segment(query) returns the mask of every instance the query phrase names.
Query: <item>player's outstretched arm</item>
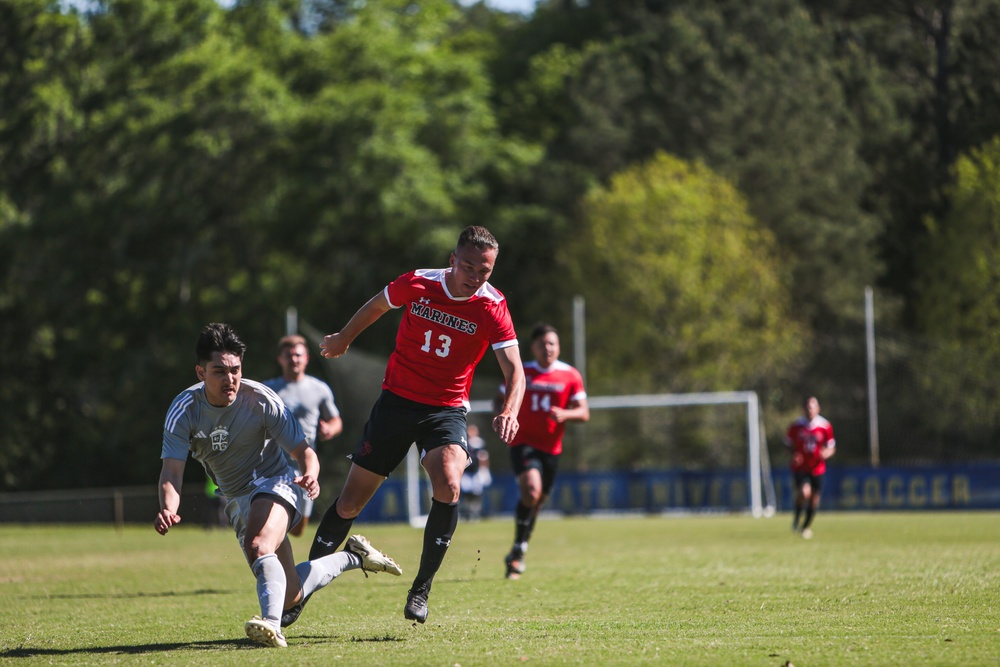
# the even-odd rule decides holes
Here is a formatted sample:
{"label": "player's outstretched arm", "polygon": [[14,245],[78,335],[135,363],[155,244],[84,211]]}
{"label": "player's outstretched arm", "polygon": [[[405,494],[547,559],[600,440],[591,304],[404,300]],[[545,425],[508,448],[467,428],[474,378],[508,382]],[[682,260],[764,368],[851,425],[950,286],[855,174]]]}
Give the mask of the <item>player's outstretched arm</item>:
{"label": "player's outstretched arm", "polygon": [[498,414],[494,417],[492,426],[503,441],[508,444],[512,441],[518,431],[519,425],[517,418],[526,386],[526,382],[522,364],[520,359],[518,346],[514,345],[496,351],[497,358],[504,376],[506,390],[503,397],[503,402]]}
{"label": "player's outstretched arm", "polygon": [[181,517],[176,513],[179,507],[185,461],[176,459],[163,458],[159,482],[159,495],[160,511],[154,519],[154,528],[160,535],[165,535],[172,526],[180,523]]}
{"label": "player's outstretched arm", "polygon": [[324,342],[320,345],[322,357],[335,358],[345,353],[352,342],[360,333],[382,316],[386,312],[391,308],[383,290],[373,297],[353,315],[349,321],[339,332],[328,335],[324,338]]}

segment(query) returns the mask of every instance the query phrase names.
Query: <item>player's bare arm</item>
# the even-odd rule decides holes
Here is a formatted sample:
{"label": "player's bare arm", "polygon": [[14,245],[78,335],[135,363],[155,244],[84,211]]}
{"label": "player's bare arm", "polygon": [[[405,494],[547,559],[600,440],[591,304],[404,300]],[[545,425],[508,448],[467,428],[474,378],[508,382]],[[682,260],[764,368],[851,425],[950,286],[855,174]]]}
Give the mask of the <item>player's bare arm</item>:
{"label": "player's bare arm", "polygon": [[339,332],[325,336],[324,341],[320,346],[322,356],[326,358],[335,358],[344,354],[357,336],[391,308],[383,290],[373,297],[355,313],[349,321]]}
{"label": "player's bare arm", "polygon": [[163,458],[159,482],[159,497],[160,511],[154,519],[154,528],[160,535],[165,535],[172,526],[180,523],[181,517],[176,513],[179,508],[185,461],[177,459]]}
{"label": "player's bare arm", "polygon": [[526,386],[526,382],[524,372],[520,358],[518,346],[514,345],[496,350],[496,355],[505,379],[506,391],[504,395],[502,407],[493,420],[492,428],[507,445],[514,439],[519,427],[517,416],[519,412]]}
{"label": "player's bare arm", "polygon": [[318,482],[319,468],[319,460],[314,450],[303,441],[296,449],[292,450],[291,454],[298,464],[299,470],[303,471],[302,475],[295,478],[293,482],[305,490],[309,498],[314,500],[319,495],[320,487]]}
{"label": "player's bare arm", "polygon": [[321,441],[327,441],[338,435],[342,432],[343,428],[342,418],[338,416],[327,419],[320,419],[317,432],[317,439]]}
{"label": "player's bare arm", "polygon": [[568,421],[574,421],[587,422],[590,418],[590,414],[589,407],[585,399],[578,399],[571,402],[567,408],[551,407],[549,414],[557,423],[562,423]]}

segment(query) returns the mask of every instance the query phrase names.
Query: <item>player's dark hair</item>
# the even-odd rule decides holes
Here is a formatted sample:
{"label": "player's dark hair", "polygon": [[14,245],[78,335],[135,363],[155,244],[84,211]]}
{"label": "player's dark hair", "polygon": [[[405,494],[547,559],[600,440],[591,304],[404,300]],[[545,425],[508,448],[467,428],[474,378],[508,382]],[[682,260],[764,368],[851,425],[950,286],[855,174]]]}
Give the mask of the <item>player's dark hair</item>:
{"label": "player's dark hair", "polygon": [[469,226],[464,229],[459,237],[456,248],[459,249],[471,245],[482,251],[491,249],[499,251],[499,244],[495,238],[485,227],[479,226]]}
{"label": "player's dark hair", "polygon": [[558,332],[555,327],[546,323],[539,323],[534,326],[531,335],[531,341],[533,342],[549,333],[555,333],[558,337]]}
{"label": "player's dark hair", "polygon": [[247,347],[229,324],[221,323],[212,323],[201,329],[196,346],[197,359],[199,366],[210,360],[213,353],[218,352],[225,352],[237,355],[242,361]]}

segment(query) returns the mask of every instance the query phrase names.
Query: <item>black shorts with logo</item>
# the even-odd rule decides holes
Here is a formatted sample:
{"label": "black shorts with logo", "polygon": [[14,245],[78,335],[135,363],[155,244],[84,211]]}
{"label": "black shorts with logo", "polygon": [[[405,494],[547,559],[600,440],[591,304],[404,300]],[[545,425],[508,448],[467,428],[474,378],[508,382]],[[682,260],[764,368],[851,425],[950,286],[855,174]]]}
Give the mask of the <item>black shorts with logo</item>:
{"label": "black shorts with logo", "polygon": [[459,444],[468,454],[466,408],[428,405],[408,400],[384,389],[373,407],[362,438],[352,457],[352,462],[367,470],[386,477],[394,470],[405,457],[411,445],[415,443],[422,454],[433,449],[451,444]]}
{"label": "black shorts with logo", "polygon": [[529,469],[536,469],[540,471],[542,479],[542,493],[548,495],[554,483],[558,468],[558,463],[560,455],[544,452],[527,445],[518,445],[510,448],[510,453],[513,473],[517,476]]}

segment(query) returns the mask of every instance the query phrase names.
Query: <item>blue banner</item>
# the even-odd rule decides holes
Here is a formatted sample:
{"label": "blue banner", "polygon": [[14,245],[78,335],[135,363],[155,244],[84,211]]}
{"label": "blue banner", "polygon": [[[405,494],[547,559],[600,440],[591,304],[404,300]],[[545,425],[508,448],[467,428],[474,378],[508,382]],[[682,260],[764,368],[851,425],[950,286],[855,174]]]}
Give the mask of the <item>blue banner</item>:
{"label": "blue banner", "polygon": [[[749,507],[749,485],[745,470],[697,471],[669,470],[662,471],[578,473],[560,471],[546,509],[572,514],[603,512],[744,511]],[[831,466],[824,478],[821,507],[826,510],[911,510],[1000,509],[1000,464],[931,467],[843,468]],[[391,522],[407,520],[405,479],[400,475],[386,481],[358,518],[363,522]],[[517,480],[510,474],[494,474],[494,484],[483,495],[483,515],[513,513],[518,499]],[[793,481],[789,471],[775,471],[773,476],[779,511],[793,507]],[[422,510],[426,513],[430,497],[429,484],[425,478],[421,483]]]}

